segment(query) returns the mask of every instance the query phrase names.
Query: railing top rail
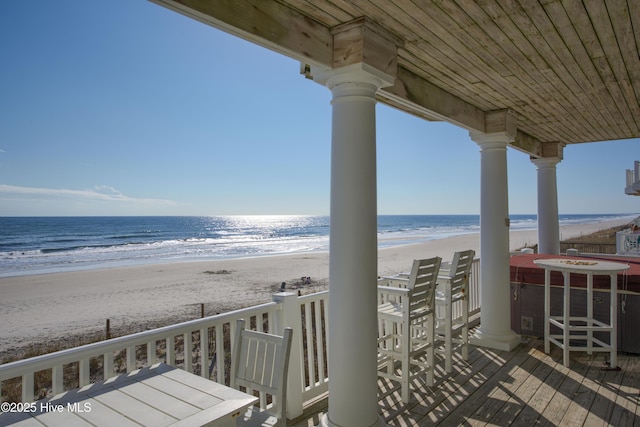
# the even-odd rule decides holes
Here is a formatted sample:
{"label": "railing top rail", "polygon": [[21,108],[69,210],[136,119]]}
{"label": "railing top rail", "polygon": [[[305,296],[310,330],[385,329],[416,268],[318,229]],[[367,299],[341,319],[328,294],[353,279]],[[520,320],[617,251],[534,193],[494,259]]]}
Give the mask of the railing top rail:
{"label": "railing top rail", "polygon": [[322,300],[323,299],[325,295],[327,295],[329,291],[325,290],[326,291],[322,291],[309,294],[298,297],[298,300],[302,303],[304,303],[310,301]]}
{"label": "railing top rail", "polygon": [[121,350],[128,347],[162,339],[172,335],[175,336],[216,324],[232,321],[243,316],[249,316],[255,313],[274,311],[278,309],[280,304],[272,302],[262,304],[216,315],[128,335],[47,354],[0,365],[0,381],[17,377],[30,372],[35,372],[56,366],[74,362],[84,359],[98,356],[113,351]]}

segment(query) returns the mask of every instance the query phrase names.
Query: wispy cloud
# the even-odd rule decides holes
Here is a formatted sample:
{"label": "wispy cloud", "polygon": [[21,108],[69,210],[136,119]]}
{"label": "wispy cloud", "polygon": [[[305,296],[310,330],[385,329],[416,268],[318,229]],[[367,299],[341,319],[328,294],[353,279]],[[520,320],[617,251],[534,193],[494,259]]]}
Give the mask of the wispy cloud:
{"label": "wispy cloud", "polygon": [[124,202],[132,204],[156,205],[170,206],[176,203],[170,200],[128,197],[112,187],[106,186],[97,186],[93,189],[83,190],[60,189],[33,187],[25,187],[0,184],[0,197],[8,197],[26,199],[43,199],[47,200],[56,199],[70,199],[78,201],[83,201]]}

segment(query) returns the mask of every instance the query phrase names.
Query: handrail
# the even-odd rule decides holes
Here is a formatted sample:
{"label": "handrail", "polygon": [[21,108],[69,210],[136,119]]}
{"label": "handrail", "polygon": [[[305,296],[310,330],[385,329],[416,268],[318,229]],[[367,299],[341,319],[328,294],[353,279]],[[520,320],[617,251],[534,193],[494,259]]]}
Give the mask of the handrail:
{"label": "handrail", "polygon": [[151,341],[158,341],[164,339],[170,334],[175,336],[201,329],[203,327],[210,327],[216,323],[224,323],[234,320],[240,315],[256,312],[278,305],[272,301],[264,304],[208,317],[167,326],[155,329],[118,337],[103,341],[72,348],[0,365],[0,381],[16,377],[30,371],[35,372],[46,369],[52,366],[71,363],[87,358],[101,356],[106,352],[122,350],[128,347],[145,344]]}
{"label": "handrail", "polygon": [[[13,362],[0,365],[0,382],[22,376],[22,402],[31,402],[34,398],[34,373],[48,369],[52,371],[52,390],[54,395],[63,391],[63,366],[72,363],[80,363],[78,385],[83,386],[89,384],[89,361],[93,358],[103,357],[103,375],[105,379],[115,376],[113,353],[119,351],[126,350],[126,369],[128,373],[140,366],[136,356],[136,347],[147,345],[147,357],[146,366],[154,363],[157,358],[156,353],[157,341],[167,340],[164,362],[170,365],[176,365],[174,337],[182,335],[184,340],[184,348],[191,348],[191,334],[198,331],[200,335],[200,348],[208,348],[205,352],[200,352],[200,375],[207,377],[210,356],[208,341],[209,329],[214,328],[220,337],[223,333],[222,326],[229,323],[233,331],[235,321],[240,318],[258,318],[266,315],[270,320],[280,307],[278,303],[270,302],[264,304],[190,321],[124,336]],[[184,351],[183,369],[190,371],[194,369],[192,352]],[[224,366],[224,357],[218,357],[219,366]],[[220,376],[217,382],[225,382],[224,376]],[[220,345],[223,338],[219,338],[216,344]]]}
{"label": "handrail", "polygon": [[[303,338],[299,340],[296,353],[292,352],[292,357],[298,357],[298,363],[289,365],[298,367],[300,373],[288,376],[297,379],[296,388],[300,386],[301,405],[319,396],[328,390],[327,348],[328,290],[298,297],[294,294],[285,294],[292,298],[277,300],[272,302],[137,333],[0,365],[0,383],[21,377],[22,402],[31,402],[34,398],[34,374],[41,371],[51,371],[50,387],[53,395],[65,391],[63,366],[79,362],[78,386],[89,385],[89,362],[96,358],[103,358],[103,375],[106,379],[119,373],[114,368],[114,353],[126,351],[126,368],[127,372],[156,362],[157,342],[166,340],[166,349],[159,359],[170,365],[178,366],[174,338],[182,334],[185,348],[193,347],[192,332],[199,333],[199,356],[197,360],[190,351],[185,352],[180,368],[193,372],[199,366],[200,375],[210,379],[212,371],[217,368],[215,381],[227,384],[226,369],[234,342],[225,342],[233,337],[236,319],[256,319],[253,329],[274,333],[280,333],[279,329],[287,325],[293,326]],[[144,345],[153,357],[137,356],[136,348]],[[288,309],[284,308],[288,304],[294,304]],[[266,317],[268,322],[259,321]],[[288,320],[285,313],[291,313]],[[296,392],[288,395],[296,397]]]}
{"label": "handrail", "polygon": [[[192,333],[199,333],[199,357],[194,365],[193,351],[183,352],[182,370],[193,371],[199,366],[201,376],[210,378],[210,369],[217,368],[216,382],[226,383],[225,368],[234,343],[223,340],[226,335],[234,336],[236,319],[256,319],[254,329],[278,334],[284,325],[290,325],[301,334],[297,344],[292,349],[292,358],[297,358],[297,363],[289,363],[297,372],[289,371],[289,377],[296,379],[295,388],[300,387],[300,393],[290,392],[290,396],[302,397],[299,406],[318,397],[328,390],[328,362],[327,358],[328,328],[328,290],[302,296],[288,293],[285,299],[172,325],[14,362],[0,365],[0,382],[22,377],[22,402],[31,402],[34,398],[34,373],[48,369],[52,372],[51,387],[54,395],[64,391],[63,380],[63,365],[79,363],[78,386],[89,385],[89,363],[91,359],[103,357],[103,375],[106,379],[116,374],[114,367],[114,352],[126,350],[126,372],[154,363],[157,358],[157,343],[166,339],[166,351],[161,357],[167,364],[178,366],[175,348],[175,336],[183,335],[184,348],[193,348]],[[480,308],[480,285],[479,260],[475,259],[473,264],[469,285],[469,316],[478,315]],[[136,347],[145,345],[152,360],[136,357]]]}

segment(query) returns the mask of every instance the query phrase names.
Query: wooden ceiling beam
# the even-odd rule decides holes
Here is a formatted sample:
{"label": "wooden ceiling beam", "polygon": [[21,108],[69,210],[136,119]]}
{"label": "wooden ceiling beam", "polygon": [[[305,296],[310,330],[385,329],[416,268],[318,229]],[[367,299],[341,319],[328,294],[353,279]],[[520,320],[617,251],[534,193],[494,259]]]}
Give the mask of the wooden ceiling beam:
{"label": "wooden ceiling beam", "polygon": [[378,99],[382,102],[418,116],[435,121],[446,121],[470,130],[485,132],[485,112],[445,91],[399,65],[395,86],[383,88],[378,92]]}
{"label": "wooden ceiling beam", "polygon": [[540,140],[518,129],[516,136],[515,141],[509,145],[514,148],[525,153],[530,155],[530,157],[534,158],[538,158],[543,157],[542,146]]}
{"label": "wooden ceiling beam", "polygon": [[330,29],[302,14],[275,1],[253,0],[217,0],[213,1],[201,0],[150,0],[153,2],[191,18],[289,57],[331,69],[333,58],[333,38]]}
{"label": "wooden ceiling beam", "polygon": [[[331,69],[337,66],[334,54],[334,29],[327,27],[280,2],[259,0],[217,0],[213,2],[205,0],[151,0],[151,1],[176,12],[289,57],[296,59],[309,66],[302,66],[301,70],[310,78],[313,74],[313,69]],[[406,112],[431,121],[445,121],[472,131],[487,132],[487,121],[492,112],[486,112],[439,87],[392,61],[384,65],[397,67],[397,78],[394,86],[384,88],[379,91],[377,98],[381,102]],[[541,142],[533,137],[518,131],[513,147],[537,157],[541,155]]]}

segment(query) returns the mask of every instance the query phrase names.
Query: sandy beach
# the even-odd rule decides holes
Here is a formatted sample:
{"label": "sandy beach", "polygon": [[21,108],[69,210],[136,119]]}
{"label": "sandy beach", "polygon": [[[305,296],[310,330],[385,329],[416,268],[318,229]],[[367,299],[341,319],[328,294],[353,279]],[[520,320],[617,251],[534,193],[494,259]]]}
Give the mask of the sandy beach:
{"label": "sandy beach", "polygon": [[[284,281],[291,290],[302,277],[310,277],[313,284],[305,286],[305,292],[326,289],[329,273],[329,253],[301,254],[240,259],[160,264],[0,278],[0,323],[1,327],[0,358],[28,344],[104,331],[106,319],[110,319],[113,330],[133,332],[200,317],[200,304],[205,305],[205,314],[209,315],[270,301],[271,295]],[[380,276],[408,270],[413,259],[437,256],[449,261],[457,250],[474,249],[479,257],[479,234],[475,233],[421,243],[383,249],[379,251],[378,269]],[[598,223],[565,226],[561,228],[561,238],[566,239],[625,224],[626,220],[613,220]],[[537,243],[537,231],[511,231],[509,247],[513,250]]]}

